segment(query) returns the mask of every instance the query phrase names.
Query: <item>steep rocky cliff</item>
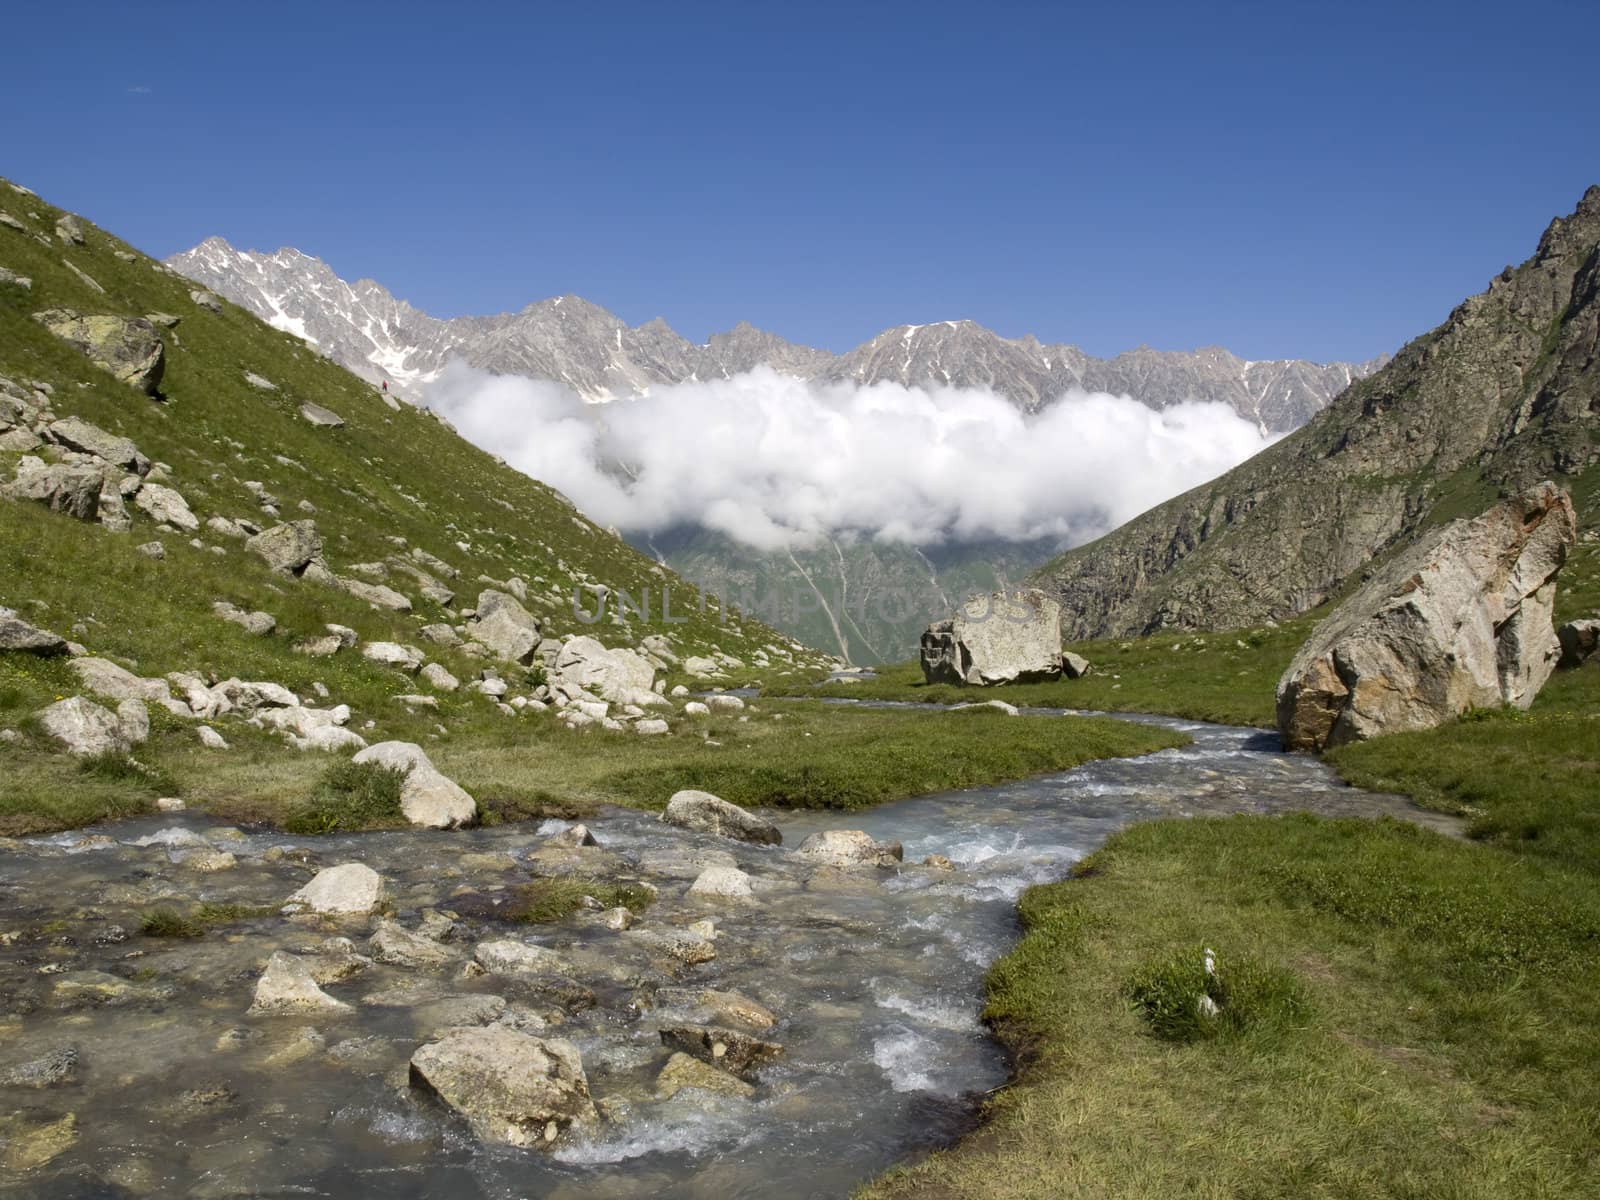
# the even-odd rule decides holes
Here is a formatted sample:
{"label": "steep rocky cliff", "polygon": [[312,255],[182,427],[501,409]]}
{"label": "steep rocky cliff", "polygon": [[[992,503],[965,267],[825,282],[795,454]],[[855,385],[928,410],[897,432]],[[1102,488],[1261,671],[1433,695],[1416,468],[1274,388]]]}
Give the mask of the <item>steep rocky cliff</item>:
{"label": "steep rocky cliff", "polygon": [[[1485,291],[1459,305],[1441,326],[1409,343],[1383,370],[1355,383],[1302,429],[1217,480],[1168,501],[1108,535],[1046,564],[1034,579],[1061,599],[1065,637],[1122,636],[1168,627],[1224,628],[1265,622],[1312,609],[1361,576],[1368,563],[1438,522],[1479,511],[1498,494],[1548,477],[1571,482],[1600,459],[1600,189],[1590,187],[1572,215],[1552,221],[1530,260],[1497,276]],[[1582,524],[1595,521],[1586,480],[1574,490]]]}

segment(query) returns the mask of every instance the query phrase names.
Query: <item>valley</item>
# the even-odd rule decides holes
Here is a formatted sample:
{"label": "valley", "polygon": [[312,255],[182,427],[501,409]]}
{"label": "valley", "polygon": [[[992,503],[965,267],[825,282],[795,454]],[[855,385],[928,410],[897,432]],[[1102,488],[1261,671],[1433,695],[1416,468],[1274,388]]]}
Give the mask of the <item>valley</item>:
{"label": "valley", "polygon": [[1390,358],[1331,364],[1136,350],[1107,359],[958,321],[898,326],[838,355],[743,325],[698,343],[567,295],[499,316],[438,319],[297,251],[240,251],[216,237],[164,262],[19,182],[0,180],[0,1062],[0,1190],[21,1196],[404,1195],[1020,1197],[1589,1197],[1595,1193],[1600,927],[1600,186],[1546,225],[1532,252]]}

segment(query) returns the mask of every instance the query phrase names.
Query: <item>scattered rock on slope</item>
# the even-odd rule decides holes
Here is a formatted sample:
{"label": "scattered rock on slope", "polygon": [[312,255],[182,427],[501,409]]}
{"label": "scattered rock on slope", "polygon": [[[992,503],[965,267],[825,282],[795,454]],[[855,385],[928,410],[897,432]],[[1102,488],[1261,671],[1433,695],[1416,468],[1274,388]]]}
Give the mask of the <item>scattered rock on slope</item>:
{"label": "scattered rock on slope", "polygon": [[81,520],[92,521],[99,515],[104,478],[101,471],[87,464],[47,463],[35,456],[26,454],[19,460],[14,480],[3,488],[4,494],[12,498],[30,500],[44,504],[53,511],[64,512]]}
{"label": "scattered rock on slope", "polygon": [[91,756],[109,753],[126,753],[129,748],[118,715],[83,697],[77,696],[58,701],[38,712],[40,728],[72,754],[83,756]]}
{"label": "scattered rock on slope", "polygon": [[108,315],[84,316],[71,309],[46,309],[33,317],[54,334],[125,383],[149,395],[157,392],[164,370],[164,343],[149,320]]}
{"label": "scattered rock on slope", "polygon": [[1526,709],[1554,669],[1560,651],[1551,618],[1556,576],[1577,533],[1574,512],[1567,493],[1548,482],[1498,504],[1476,519],[1455,521],[1404,550],[1318,626],[1278,683],[1278,724],[1287,748],[1316,750],[1387,733],[1431,727],[1472,708],[1512,704]]}
{"label": "scattered rock on slope", "polygon": [[503,661],[525,664],[531,662],[534,652],[540,641],[540,624],[512,595],[493,589],[487,589],[479,593],[475,617],[468,625],[467,638],[484,646]]}
{"label": "scattered rock on slope", "polygon": [[325,407],[311,402],[306,402],[301,405],[300,411],[303,418],[313,425],[321,427],[341,427],[346,423],[340,415]]}
{"label": "scattered rock on slope", "polygon": [[50,440],[69,449],[96,456],[108,463],[142,475],[150,470],[150,462],[130,439],[113,434],[77,417],[67,417],[52,422],[45,431]]}
{"label": "scattered rock on slope", "polygon": [[297,520],[275,526],[249,538],[246,543],[246,548],[264,559],[272,570],[300,577],[314,564],[322,564],[322,541],[313,520]]}
{"label": "scattered rock on slope", "polygon": [[0,651],[23,652],[41,656],[54,656],[68,653],[68,645],[65,639],[53,633],[39,628],[24,620],[13,609],[0,607]]}
{"label": "scattered rock on slope", "polygon": [[145,483],[134,496],[134,503],[154,521],[171,525],[188,533],[198,530],[200,523],[189,507],[183,496],[177,490],[158,484]]}
{"label": "scattered rock on slope", "polygon": [[668,703],[652,691],[655,668],[644,656],[628,649],[609,649],[593,637],[580,636],[571,638],[561,647],[550,675],[550,686],[570,692],[579,691],[597,695],[610,702],[648,707]]}

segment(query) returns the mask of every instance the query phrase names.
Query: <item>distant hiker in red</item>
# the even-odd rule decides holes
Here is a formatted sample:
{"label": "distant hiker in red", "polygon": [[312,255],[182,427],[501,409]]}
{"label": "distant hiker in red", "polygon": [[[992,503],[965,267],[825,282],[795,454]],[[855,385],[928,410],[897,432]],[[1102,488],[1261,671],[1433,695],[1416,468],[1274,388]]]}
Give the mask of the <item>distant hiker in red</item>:
{"label": "distant hiker in red", "polygon": [[387,382],[385,379],[382,383],[382,391],[386,394],[388,390]]}

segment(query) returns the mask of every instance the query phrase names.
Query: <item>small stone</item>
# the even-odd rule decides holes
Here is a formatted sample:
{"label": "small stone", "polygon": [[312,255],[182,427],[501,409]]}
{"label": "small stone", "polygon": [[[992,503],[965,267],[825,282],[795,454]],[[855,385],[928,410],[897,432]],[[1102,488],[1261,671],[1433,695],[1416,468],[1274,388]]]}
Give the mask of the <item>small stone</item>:
{"label": "small stone", "polygon": [[693,881],[688,890],[690,895],[705,897],[733,899],[753,899],[751,877],[739,868],[713,865],[708,867]]}
{"label": "small stone", "polygon": [[254,1000],[249,1010],[250,1014],[277,1014],[316,1011],[337,1011],[350,1009],[349,1005],[330,996],[318,986],[307,963],[295,955],[279,951],[272,955],[264,972],[257,984]]}
{"label": "small stone", "polygon": [[737,1074],[745,1074],[775,1060],[783,1054],[783,1047],[776,1043],[760,1039],[742,1031],[714,1027],[669,1026],[659,1029],[662,1044]]}
{"label": "small stone", "polygon": [[753,1086],[734,1076],[682,1051],[673,1053],[657,1077],[656,1094],[660,1099],[670,1099],[685,1089],[696,1089],[745,1099],[755,1094]]}

